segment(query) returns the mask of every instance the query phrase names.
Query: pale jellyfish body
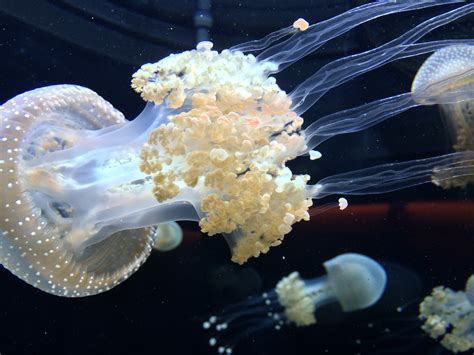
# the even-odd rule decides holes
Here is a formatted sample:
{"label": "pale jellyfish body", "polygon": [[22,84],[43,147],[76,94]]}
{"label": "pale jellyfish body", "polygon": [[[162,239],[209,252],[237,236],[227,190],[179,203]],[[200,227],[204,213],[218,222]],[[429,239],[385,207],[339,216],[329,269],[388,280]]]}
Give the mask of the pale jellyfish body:
{"label": "pale jellyfish body", "polygon": [[387,280],[386,273],[382,266],[372,259],[360,254],[346,253],[322,263],[328,274],[324,276],[309,280],[302,279],[298,272],[294,272],[280,280],[274,289],[224,310],[222,315],[213,316],[207,321],[203,323],[203,328],[211,330],[212,334],[209,342],[211,346],[216,346],[220,353],[230,353],[242,338],[268,328],[279,330],[285,325],[291,324],[300,327],[313,325],[317,323],[316,314],[320,308],[327,304],[338,303],[344,312],[351,312],[364,309],[373,305],[380,299],[384,292]]}
{"label": "pale jellyfish body", "polygon": [[[287,95],[270,75],[285,68],[330,40],[373,18],[459,1],[408,1],[375,1],[310,27],[301,22],[257,40],[221,52],[213,51],[210,43],[199,44],[197,49],[169,56],[156,63],[146,64],[134,75],[132,86],[148,102],[143,112],[133,121],[128,121],[107,102],[88,89],[70,85],[51,86],[21,94],[0,107],[0,175],[2,184],[0,226],[0,262],[20,278],[45,291],[58,295],[75,297],[95,294],[114,287],[135,272],[152,250],[157,225],[178,220],[198,221],[202,231],[210,235],[224,234],[231,248],[233,262],[242,263],[280,244],[296,222],[310,219],[308,211],[313,199],[336,193],[372,193],[389,191],[429,181],[437,167],[437,181],[473,174],[472,151],[425,160],[384,166],[323,179],[315,185],[308,185],[309,176],[294,174],[286,165],[287,161],[306,154],[323,141],[335,135],[362,130],[417,105],[463,101],[474,96],[470,90],[462,91],[464,96],[432,94],[429,90],[385,99],[323,118],[303,130],[302,114],[329,90],[357,76],[394,60],[435,51],[447,46],[471,44],[472,40],[451,40],[417,43],[426,33],[474,12],[474,4],[463,5],[421,23],[396,39],[372,50],[337,60],[325,66]],[[243,52],[262,51],[257,57]]]}

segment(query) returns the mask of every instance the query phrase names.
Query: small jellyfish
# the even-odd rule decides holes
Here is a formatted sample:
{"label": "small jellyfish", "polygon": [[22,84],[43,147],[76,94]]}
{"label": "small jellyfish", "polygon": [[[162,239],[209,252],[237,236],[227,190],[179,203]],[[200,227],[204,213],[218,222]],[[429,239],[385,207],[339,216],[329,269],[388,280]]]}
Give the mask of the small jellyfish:
{"label": "small jellyfish", "polygon": [[364,255],[352,253],[346,253],[322,263],[328,274],[317,278],[308,280],[302,279],[298,272],[294,272],[280,280],[274,289],[259,296],[252,297],[245,301],[229,307],[223,311],[221,315],[211,317],[202,324],[203,328],[211,332],[209,344],[216,347],[219,353],[231,353],[240,340],[249,335],[272,327],[278,331],[285,325],[290,324],[300,327],[314,325],[317,321],[315,313],[323,306],[330,303],[338,303],[344,312],[350,312],[364,309],[373,305],[382,297],[386,284],[386,273],[382,266],[372,259]]}
{"label": "small jellyfish", "polygon": [[[415,106],[456,102],[473,98],[472,91],[456,88],[455,93],[447,94],[430,86],[416,86],[413,92],[383,99],[321,118],[304,128],[302,115],[328,91],[356,77],[393,61],[433,52],[455,45],[473,45],[470,39],[418,42],[432,31],[474,12],[474,4],[456,0],[401,0],[370,2],[311,26],[302,21],[264,37],[218,52],[207,42],[198,45],[197,49],[171,55],[155,63],[144,64],[133,76],[132,87],[147,103],[143,112],[131,122],[97,94],[88,89],[72,85],[56,85],[30,91],[16,96],[0,107],[0,176],[3,192],[0,196],[0,262],[18,277],[43,290],[61,296],[78,297],[96,294],[110,289],[129,277],[145,261],[153,247],[156,226],[167,222],[185,220],[198,222],[202,232],[212,235],[222,234],[230,247],[233,261],[240,264],[281,244],[296,222],[309,220],[313,200],[332,194],[363,194],[387,192],[431,181],[436,167],[436,182],[474,173],[474,151],[462,152],[421,160],[380,166],[325,178],[312,185],[308,184],[310,176],[293,172],[286,164],[299,156],[321,157],[314,149],[322,142],[336,135],[360,131]],[[462,4],[420,23],[396,38],[373,49],[338,59],[324,66],[289,93],[285,92],[272,76],[337,37],[368,21],[391,14],[456,3]],[[465,75],[449,74],[455,81],[469,82],[472,71]]]}
{"label": "small jellyfish", "polygon": [[438,340],[443,347],[454,353],[463,352],[474,348],[474,274],[468,278],[464,291],[453,291],[452,289],[441,286],[435,287],[430,295],[426,297],[419,305],[419,319],[424,322],[421,328],[432,338]]}
{"label": "small jellyfish", "polygon": [[156,228],[153,247],[155,250],[163,252],[170,251],[176,248],[181,244],[183,237],[183,232],[180,226],[175,221],[159,224]]}

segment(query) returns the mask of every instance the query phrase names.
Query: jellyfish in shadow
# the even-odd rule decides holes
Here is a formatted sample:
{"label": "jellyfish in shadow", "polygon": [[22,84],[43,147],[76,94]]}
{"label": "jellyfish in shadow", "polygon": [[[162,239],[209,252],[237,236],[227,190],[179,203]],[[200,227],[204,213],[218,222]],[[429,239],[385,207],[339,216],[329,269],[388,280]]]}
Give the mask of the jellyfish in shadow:
{"label": "jellyfish in shadow", "polygon": [[[425,350],[431,349],[430,353],[440,354],[448,352],[452,353],[465,352],[474,348],[474,276],[470,275],[463,290],[455,291],[450,288],[442,286],[434,287],[429,295],[422,297],[418,296],[404,302],[382,318],[369,323],[370,330],[364,340],[365,345],[377,349],[377,353],[416,353],[418,348]],[[428,336],[434,341],[429,344]]]}
{"label": "jellyfish in shadow", "polygon": [[221,314],[211,317],[203,323],[203,328],[210,331],[209,345],[216,348],[219,353],[231,353],[242,339],[260,331],[270,328],[279,330],[286,325],[294,325],[300,327],[310,326],[317,323],[316,314],[321,307],[333,303],[338,303],[344,312],[350,312],[367,308],[376,303],[383,294],[386,283],[386,274],[382,266],[372,259],[361,254],[347,253],[338,256],[323,263],[327,274],[318,278],[307,280],[302,279],[298,272],[293,272],[279,281],[274,289],[259,296],[251,297],[245,301],[226,308]]}
{"label": "jellyfish in shadow", "polygon": [[[412,92],[384,99],[322,118],[303,129],[302,114],[329,90],[392,61],[433,52],[447,47],[472,45],[472,40],[418,41],[433,30],[474,12],[474,5],[455,0],[403,0],[372,2],[352,9],[335,17],[310,26],[301,21],[267,36],[220,52],[212,51],[212,43],[202,42],[193,50],[171,55],[155,63],[145,64],[133,76],[132,87],[148,102],[144,110],[134,121],[128,121],[106,101],[89,89],[72,85],[58,85],[33,90],[17,96],[0,107],[0,176],[3,191],[0,195],[0,262],[18,277],[40,289],[61,296],[76,297],[96,294],[116,286],[137,270],[152,251],[157,224],[188,219],[199,222],[202,231],[210,235],[223,234],[231,249],[233,262],[241,264],[280,244],[295,223],[311,218],[308,211],[314,200],[333,194],[366,194],[387,192],[431,181],[436,167],[436,182],[474,173],[474,151],[462,152],[411,162],[384,165],[325,178],[313,185],[308,184],[310,176],[294,174],[286,164],[300,155],[318,156],[313,151],[321,142],[336,135],[359,131],[415,106],[456,102],[472,99],[474,93],[465,85],[472,77],[472,61],[462,61],[463,65],[450,65],[441,80],[420,75]],[[382,16],[435,6],[458,3],[462,5],[420,23],[395,39],[371,50],[336,60],[326,65],[288,94],[279,87],[271,75],[284,69],[329,41],[366,22]]]}
{"label": "jellyfish in shadow", "polygon": [[441,286],[435,287],[430,295],[426,296],[419,306],[419,318],[423,323],[421,327],[430,337],[438,341],[445,348],[453,353],[464,352],[474,348],[474,274],[468,278],[464,291],[454,291],[449,288]]}
{"label": "jellyfish in shadow", "polygon": [[209,294],[209,302],[212,304],[225,305],[229,303],[229,299],[232,301],[236,301],[261,292],[262,282],[261,277],[257,271],[252,267],[226,263],[213,267],[208,273],[206,279],[206,287]]}
{"label": "jellyfish in shadow", "polygon": [[173,250],[178,247],[181,243],[183,238],[183,232],[181,228],[178,223],[173,221],[164,223],[157,225],[154,240],[153,249],[159,251],[164,252]]}

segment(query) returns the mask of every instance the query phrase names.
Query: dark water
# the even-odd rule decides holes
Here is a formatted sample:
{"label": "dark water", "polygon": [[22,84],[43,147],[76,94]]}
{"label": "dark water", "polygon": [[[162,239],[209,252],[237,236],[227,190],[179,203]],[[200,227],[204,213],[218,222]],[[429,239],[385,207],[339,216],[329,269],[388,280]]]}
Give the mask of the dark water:
{"label": "dark water", "polygon": [[[272,288],[280,278],[296,269],[307,279],[324,274],[322,262],[344,252],[363,253],[384,263],[389,274],[389,286],[381,303],[368,311],[345,314],[335,307],[321,310],[319,324],[303,329],[288,327],[278,332],[270,330],[246,337],[235,350],[235,354],[355,354],[359,353],[428,354],[442,353],[442,349],[416,327],[416,303],[402,314],[403,324],[394,320],[396,308],[418,301],[439,284],[461,290],[467,277],[473,273],[474,227],[473,191],[471,187],[446,191],[432,186],[422,186],[380,196],[366,196],[349,199],[350,207],[344,212],[334,210],[314,217],[310,222],[298,224],[282,245],[240,267],[231,263],[229,251],[223,238],[202,236],[196,224],[184,222],[185,239],[181,247],[169,253],[154,253],[140,270],[123,284],[106,293],[82,299],[59,298],[34,289],[4,270],[0,271],[0,354],[209,354],[217,352],[208,346],[208,336],[201,327],[202,321],[226,306],[249,296]],[[2,59],[0,97],[2,102],[24,91],[47,85],[66,83],[83,85],[97,92],[131,119],[141,111],[144,102],[129,87],[131,75],[142,64],[194,46],[196,33],[193,21],[197,3],[190,1],[28,1],[0,0],[0,55]],[[317,179],[336,173],[385,162],[431,156],[450,151],[451,143],[445,124],[435,106],[413,110],[361,133],[334,138],[320,147],[325,158],[315,163],[305,159],[291,164],[295,171],[309,173]],[[214,4],[211,12],[214,20],[210,35],[219,50],[252,38],[257,38],[286,25],[299,17],[305,17],[312,23],[334,15],[356,5],[353,1],[283,1],[221,1]],[[428,9],[405,16],[391,16],[392,21],[377,20],[327,44],[320,50],[277,76],[280,87],[289,90],[325,63],[341,56],[370,48],[407,30],[411,25],[438,13],[440,9]],[[368,101],[408,91],[416,68],[424,58],[389,65],[343,85],[327,95],[304,116],[308,123],[325,114],[358,105]],[[432,36],[464,38],[472,37],[472,15],[468,22],[436,31]],[[387,328],[394,337],[385,336]]]}

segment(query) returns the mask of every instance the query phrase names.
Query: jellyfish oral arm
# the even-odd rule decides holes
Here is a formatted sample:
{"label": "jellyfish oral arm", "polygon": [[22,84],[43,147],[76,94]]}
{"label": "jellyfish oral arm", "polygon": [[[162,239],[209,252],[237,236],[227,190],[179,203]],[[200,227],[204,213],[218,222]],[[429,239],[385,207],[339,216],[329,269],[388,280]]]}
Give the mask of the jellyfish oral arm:
{"label": "jellyfish oral arm", "polygon": [[292,27],[286,27],[271,33],[263,38],[258,40],[254,40],[234,46],[228,49],[233,52],[238,51],[242,52],[257,51],[262,50],[269,47],[273,43],[289,35],[289,34],[297,32],[295,28],[291,26]]}
{"label": "jellyfish oral arm", "polygon": [[311,186],[307,186],[308,192],[313,198],[318,199],[334,194],[360,195],[385,193],[430,182],[437,184],[441,181],[447,180],[462,176],[471,175],[474,173],[474,152],[469,151],[448,154],[436,157],[405,162],[385,164],[369,168],[336,175],[320,180],[317,184]]}
{"label": "jellyfish oral arm", "polygon": [[361,106],[331,114],[319,119],[308,126],[304,130],[307,149],[300,154],[304,154],[315,148],[325,141],[337,135],[357,132],[366,129],[397,115],[407,110],[421,105],[434,104],[447,104],[470,100],[474,99],[474,88],[470,87],[450,91],[438,97],[423,96],[423,93],[416,93],[416,98],[412,92],[377,100]]}
{"label": "jellyfish oral arm", "polygon": [[431,295],[425,297],[419,306],[419,318],[423,323],[421,327],[429,336],[437,341],[452,353],[465,352],[474,348],[474,306],[472,294],[474,286],[474,275],[470,275],[466,283],[465,291],[455,291],[449,288],[441,286],[435,287],[432,291]]}
{"label": "jellyfish oral arm", "polygon": [[180,194],[160,204],[153,195],[153,182],[150,176],[140,170],[140,151],[151,130],[167,121],[161,110],[150,104],[136,120],[97,130],[90,131],[84,130],[69,133],[75,143],[71,148],[50,153],[40,159],[32,159],[24,162],[24,178],[29,190],[34,191],[33,195],[41,206],[42,211],[61,225],[71,225],[71,232],[63,238],[72,248],[80,249],[97,242],[117,231],[140,228],[174,220],[198,220],[198,216],[189,201],[199,197],[190,189],[183,186]]}

